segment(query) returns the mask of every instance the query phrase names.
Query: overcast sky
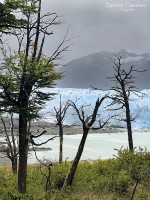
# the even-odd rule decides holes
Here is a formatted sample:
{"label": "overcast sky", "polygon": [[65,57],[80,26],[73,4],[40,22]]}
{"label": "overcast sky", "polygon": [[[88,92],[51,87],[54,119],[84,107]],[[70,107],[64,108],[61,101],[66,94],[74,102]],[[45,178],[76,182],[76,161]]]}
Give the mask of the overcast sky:
{"label": "overcast sky", "polygon": [[[150,53],[150,1],[148,0],[43,0],[43,7],[44,11],[56,12],[60,15],[62,15],[65,22],[63,25],[54,32],[59,41],[63,37],[64,33],[68,26],[70,27],[69,32],[69,37],[77,37],[73,40],[73,44],[70,51],[64,56],[66,61],[70,61],[71,60],[88,54],[97,52],[105,50],[114,52],[119,50],[123,48],[130,52],[141,53]],[[136,6],[140,5],[142,8],[130,8],[133,4]],[[51,47],[55,45],[55,40],[51,40]],[[49,50],[50,46],[47,46],[47,50]],[[121,8],[116,8],[119,6]]]}
{"label": "overcast sky", "polygon": [[[60,27],[54,28],[54,34],[51,38],[47,43],[45,50],[48,52],[52,53],[65,34],[68,27],[69,27],[69,33],[68,37],[76,37],[72,41],[73,45],[70,47],[70,51],[64,54],[64,64],[72,60],[86,55],[92,53],[103,51],[105,50],[115,52],[125,48],[128,52],[141,53],[150,53],[150,0],[42,0],[43,8],[43,12],[57,12],[58,15],[63,15],[62,20],[63,18],[64,22]],[[132,8],[129,6],[141,6],[141,8]]]}

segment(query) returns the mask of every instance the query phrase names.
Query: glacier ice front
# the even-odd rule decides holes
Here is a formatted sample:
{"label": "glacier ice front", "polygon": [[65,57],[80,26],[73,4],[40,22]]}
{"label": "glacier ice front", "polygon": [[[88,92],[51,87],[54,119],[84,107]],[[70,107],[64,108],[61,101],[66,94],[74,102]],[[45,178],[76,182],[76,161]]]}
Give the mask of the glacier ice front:
{"label": "glacier ice front", "polygon": [[[45,89],[49,92],[56,93],[56,94],[52,100],[48,102],[46,102],[45,106],[41,112],[43,115],[45,120],[53,123],[55,122],[54,111],[54,107],[59,108],[60,95],[61,95],[62,103],[64,103],[68,101],[69,100],[76,102],[77,106],[79,107],[83,105],[85,106],[85,114],[90,115],[88,114],[92,114],[95,102],[96,102],[97,98],[100,98],[106,94],[109,93],[113,94],[113,92],[111,91],[106,91],[96,90],[86,89],[64,88],[52,88],[50,89]],[[131,114],[133,117],[136,116],[136,120],[132,123],[133,128],[150,128],[150,89],[140,91],[144,94],[142,98],[137,96],[133,94],[131,95],[130,104]],[[106,120],[110,115],[112,115],[117,112],[123,119],[124,117],[124,113],[121,109],[121,111],[110,111],[107,107],[111,100],[110,99],[106,99],[103,103],[100,109],[99,108],[100,117],[102,120]],[[74,112],[71,108],[68,112],[68,113],[64,122],[66,124],[80,124],[78,118],[74,113]],[[111,124],[116,125],[116,124],[124,127],[126,126],[124,122],[118,122],[118,121],[114,119],[110,121]]]}

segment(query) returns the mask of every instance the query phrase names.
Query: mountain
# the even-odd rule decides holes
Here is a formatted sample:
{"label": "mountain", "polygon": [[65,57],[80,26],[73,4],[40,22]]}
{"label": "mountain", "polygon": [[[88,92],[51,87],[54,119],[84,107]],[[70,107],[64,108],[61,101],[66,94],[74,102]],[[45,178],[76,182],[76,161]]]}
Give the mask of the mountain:
{"label": "mountain", "polygon": [[[60,96],[61,94],[62,103],[64,103],[70,100],[74,101],[78,107],[79,108],[81,108],[81,106],[84,106],[85,115],[91,115],[97,98],[102,98],[105,94],[109,93],[110,95],[113,94],[113,91],[106,91],[96,90],[86,89],[64,88],[52,88],[45,90],[52,93],[56,93],[58,95],[55,95],[53,100],[47,102],[45,105],[44,109],[42,110],[42,114],[44,117],[46,121],[54,123],[55,119],[54,115],[55,117],[54,106],[59,109],[60,101]],[[130,108],[132,117],[137,117],[135,121],[131,123],[134,128],[150,128],[150,90],[146,89],[148,90],[144,90],[140,91],[144,94],[143,98],[142,98],[134,94],[131,94],[130,101]],[[101,120],[105,120],[112,115],[116,115],[117,114],[119,115],[119,119],[123,118],[124,120],[126,114],[122,111],[124,110],[117,111],[113,111],[107,110],[107,105],[109,105],[111,101],[110,99],[106,99],[102,104],[99,111],[100,111],[100,118]],[[78,117],[74,113],[73,109],[68,110],[68,114],[65,119],[64,123],[69,124],[79,123]],[[112,125],[126,127],[126,125],[123,121],[117,122],[119,121],[114,119],[110,121],[110,125]]]}
{"label": "mountain", "polygon": [[57,87],[68,88],[88,88],[91,86],[106,90],[110,88],[111,84],[109,80],[105,77],[109,77],[114,74],[113,63],[113,57],[116,55],[121,55],[122,57],[122,62],[124,63],[124,67],[129,67],[133,65],[139,70],[147,70],[146,72],[136,73],[135,72],[135,76],[138,78],[134,81],[139,89],[149,89],[150,87],[150,83],[149,79],[150,75],[150,54],[146,53],[138,55],[139,54],[132,53],[128,53],[125,49],[121,49],[123,50],[114,53],[112,52],[103,51],[98,53],[91,54],[74,60],[70,62],[65,66],[61,67],[60,66],[58,70],[61,72],[64,72],[64,77],[57,83]]}

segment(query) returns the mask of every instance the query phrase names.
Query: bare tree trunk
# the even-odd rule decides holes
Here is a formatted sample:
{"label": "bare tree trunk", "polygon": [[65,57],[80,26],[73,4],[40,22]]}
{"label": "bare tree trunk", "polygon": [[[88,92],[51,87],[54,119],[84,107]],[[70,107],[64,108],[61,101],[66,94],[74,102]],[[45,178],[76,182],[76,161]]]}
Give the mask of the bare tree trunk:
{"label": "bare tree trunk", "polygon": [[122,87],[124,102],[125,103],[126,117],[127,128],[128,136],[128,143],[130,151],[133,151],[134,150],[133,145],[132,131],[131,120],[130,110],[128,97],[125,89],[125,86],[122,82]]}
{"label": "bare tree trunk", "polygon": [[[2,116],[1,115],[1,120],[3,124],[5,133],[6,134],[8,149],[7,153],[7,157],[11,160],[12,166],[12,171],[15,175],[17,172],[17,150],[15,141],[14,130],[13,118],[13,114],[11,112],[10,117],[11,115],[10,123],[11,125],[10,130],[10,134],[11,134],[9,137],[9,133],[7,131],[6,125],[4,120]],[[12,139],[12,143],[11,141]]]}
{"label": "bare tree trunk", "polygon": [[63,160],[63,128],[61,123],[59,126],[59,134],[60,144],[59,157],[59,164],[61,164]]}
{"label": "bare tree trunk", "polygon": [[134,75],[135,72],[143,72],[146,70],[137,70],[134,65],[131,65],[128,69],[128,66],[124,67],[123,68],[124,63],[121,62],[122,57],[121,55],[114,57],[114,64],[113,68],[115,72],[114,76],[108,78],[114,82],[115,82],[114,86],[111,87],[111,91],[112,90],[115,92],[113,96],[109,97],[113,100],[112,102],[109,106],[113,105],[118,104],[121,106],[115,110],[125,109],[125,115],[126,115],[125,119],[122,120],[126,122],[128,136],[128,140],[129,150],[133,152],[134,152],[133,138],[132,135],[132,121],[136,119],[136,117],[133,117],[130,113],[130,99],[131,93],[133,93],[139,97],[140,97],[142,93],[137,91],[136,86],[134,82],[134,80],[136,77]]}
{"label": "bare tree trunk", "polygon": [[12,172],[15,174],[17,174],[17,156],[13,157],[11,161],[12,163]]}
{"label": "bare tree trunk", "polygon": [[[87,136],[89,132],[89,130],[95,122],[97,118],[97,114],[100,106],[101,104],[107,96],[106,95],[100,99],[98,98],[95,104],[95,106],[92,115],[90,115],[86,117],[85,116],[83,108],[83,106],[78,109],[75,104],[74,102],[70,102],[72,103],[70,104],[75,110],[79,118],[82,123],[83,130],[83,134],[79,145],[77,153],[74,159],[70,169],[68,173],[62,188],[62,190],[68,186],[71,186],[73,181],[78,164],[82,155],[86,140]],[[103,128],[106,123],[107,123],[109,119],[107,121],[102,124],[100,122],[100,126],[96,128],[98,129]]]}
{"label": "bare tree trunk", "polygon": [[64,183],[62,190],[67,186],[71,186],[72,184],[73,179],[77,168],[79,162],[84,148],[86,140],[89,130],[90,129],[85,129],[81,140],[79,145],[77,153],[71,167]]}
{"label": "bare tree trunk", "polygon": [[59,127],[59,138],[60,142],[59,147],[59,164],[61,164],[63,160],[63,121],[65,117],[67,109],[68,109],[70,105],[69,105],[67,101],[64,106],[62,105],[61,96],[60,94],[60,105],[58,111],[54,106],[55,113],[56,111],[56,116],[57,124]]}
{"label": "bare tree trunk", "polygon": [[131,199],[129,200],[133,200],[134,198],[135,193],[139,182],[139,179],[137,179],[134,189],[132,193]]}
{"label": "bare tree trunk", "polygon": [[19,159],[18,176],[18,191],[21,193],[25,193],[26,191],[26,186],[27,170],[27,162],[28,146],[27,129],[27,122],[26,115],[25,115],[22,113],[20,113],[19,116]]}
{"label": "bare tree trunk", "polygon": [[13,153],[11,163],[12,161],[12,170],[15,175],[17,172],[17,167],[18,161],[17,154],[18,156],[17,152],[17,149],[15,141],[14,130],[13,114],[14,113],[11,113],[11,134],[13,146]]}
{"label": "bare tree trunk", "polygon": [[126,102],[126,118],[127,124],[128,138],[128,142],[130,151],[133,151],[134,149],[133,144],[132,129],[131,122],[130,113],[129,104],[130,103]]}

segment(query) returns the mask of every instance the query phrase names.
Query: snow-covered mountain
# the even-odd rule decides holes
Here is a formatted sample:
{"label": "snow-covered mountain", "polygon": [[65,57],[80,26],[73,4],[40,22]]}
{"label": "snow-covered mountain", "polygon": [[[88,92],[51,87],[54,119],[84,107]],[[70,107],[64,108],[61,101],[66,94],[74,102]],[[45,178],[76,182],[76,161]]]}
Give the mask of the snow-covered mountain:
{"label": "snow-covered mountain", "polygon": [[[85,106],[84,110],[86,115],[92,114],[93,109],[97,98],[101,98],[103,96],[108,93],[112,95],[112,91],[106,91],[96,90],[86,89],[64,88],[54,88],[50,89],[46,89],[49,91],[53,93],[57,93],[57,95],[55,95],[54,99],[46,103],[44,109],[42,110],[42,114],[43,114],[46,121],[49,121],[53,123],[55,122],[54,111],[54,107],[59,108],[60,96],[61,94],[62,103],[64,103],[70,100],[74,101],[78,107],[85,105],[83,106]],[[146,89],[141,91],[145,95],[141,98],[133,94],[131,95],[130,106],[131,110],[131,114],[133,117],[137,115],[136,121],[132,123],[133,127],[136,128],[150,128],[150,89]],[[124,114],[123,110],[119,111],[112,111],[108,110],[107,106],[110,102],[111,100],[110,99],[106,99],[102,104],[101,109],[100,107],[99,113],[101,114],[100,118],[101,120],[105,120],[110,116],[117,113],[119,114],[119,118],[124,118]],[[74,113],[72,109],[71,108],[68,112],[68,113],[64,122],[64,123],[69,124],[79,123],[78,117],[77,116],[72,113]],[[114,119],[110,121],[110,124],[115,125],[125,126],[125,122],[117,122],[119,121]]]}
{"label": "snow-covered mountain", "polygon": [[121,50],[117,52],[115,52],[101,51],[103,52],[94,53],[71,61],[71,62],[64,66],[58,68],[59,71],[64,72],[64,78],[59,81],[57,86],[62,88],[88,88],[91,86],[97,87],[102,89],[107,90],[110,88],[111,84],[109,80],[105,77],[109,77],[114,74],[113,65],[113,57],[117,55],[121,55],[122,57],[122,63],[124,63],[124,67],[128,67],[132,65],[134,65],[136,69],[140,70],[144,69],[148,70],[144,73],[135,73],[135,76],[139,77],[135,80],[138,88],[142,90],[143,89],[149,89],[149,85],[150,69],[150,58],[150,54],[146,53],[138,55],[139,54],[131,53],[128,52],[124,49]]}

